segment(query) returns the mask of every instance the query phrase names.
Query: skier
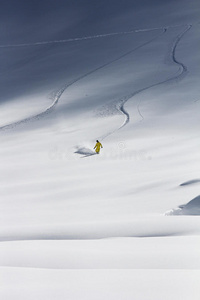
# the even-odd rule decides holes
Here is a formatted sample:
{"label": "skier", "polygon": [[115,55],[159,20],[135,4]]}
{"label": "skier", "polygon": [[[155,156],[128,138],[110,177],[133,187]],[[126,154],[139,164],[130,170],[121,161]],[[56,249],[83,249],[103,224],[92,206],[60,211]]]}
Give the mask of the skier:
{"label": "skier", "polygon": [[100,148],[103,148],[102,144],[97,140],[96,139],[96,144],[94,148],[95,149],[97,150],[95,150],[98,155],[100,151]]}

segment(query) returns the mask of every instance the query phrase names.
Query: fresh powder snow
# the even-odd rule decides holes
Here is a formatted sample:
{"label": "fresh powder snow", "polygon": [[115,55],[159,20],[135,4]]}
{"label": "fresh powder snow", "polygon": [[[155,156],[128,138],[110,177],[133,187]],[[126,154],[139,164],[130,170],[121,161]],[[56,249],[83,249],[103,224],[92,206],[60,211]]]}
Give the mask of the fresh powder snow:
{"label": "fresh powder snow", "polygon": [[[1,55],[0,130],[1,141],[0,154],[1,164],[0,183],[0,275],[1,279],[0,300],[60,300],[64,299],[89,300],[162,300],[200,300],[200,141],[200,71],[199,67],[200,55],[200,8],[198,0],[157,1],[153,0],[116,1],[112,0],[92,1],[47,0],[43,1],[8,1],[0,3],[0,51]],[[97,139],[103,147],[97,156],[94,148]]]}

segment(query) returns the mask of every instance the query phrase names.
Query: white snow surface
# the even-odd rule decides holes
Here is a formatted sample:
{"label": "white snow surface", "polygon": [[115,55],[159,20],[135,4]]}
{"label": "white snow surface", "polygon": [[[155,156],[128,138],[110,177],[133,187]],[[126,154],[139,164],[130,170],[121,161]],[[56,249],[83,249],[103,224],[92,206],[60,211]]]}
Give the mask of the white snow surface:
{"label": "white snow surface", "polygon": [[[180,22],[172,23],[172,16],[167,11],[172,3],[166,4],[167,23],[143,27],[139,22],[137,30],[129,29],[121,32],[116,25],[116,31],[80,38],[53,42],[54,47],[46,58],[47,62],[55,59],[53,67],[58,68],[56,60],[60,55],[69,65],[69,72],[63,73],[54,82],[50,73],[40,66],[50,83],[29,93],[25,92],[1,104],[1,115],[0,132],[1,138],[0,157],[1,161],[0,186],[0,272],[1,280],[0,299],[9,300],[107,299],[169,300],[200,300],[200,203],[199,199],[200,157],[200,90],[199,47],[200,25],[192,15],[192,8],[190,19],[184,22],[184,6],[180,12]],[[21,51],[22,55],[28,55],[23,45],[3,46],[0,51]],[[103,146],[98,156],[93,150],[97,138]],[[30,42],[26,47],[33,50],[44,45]],[[28,66],[34,68],[35,60]]]}

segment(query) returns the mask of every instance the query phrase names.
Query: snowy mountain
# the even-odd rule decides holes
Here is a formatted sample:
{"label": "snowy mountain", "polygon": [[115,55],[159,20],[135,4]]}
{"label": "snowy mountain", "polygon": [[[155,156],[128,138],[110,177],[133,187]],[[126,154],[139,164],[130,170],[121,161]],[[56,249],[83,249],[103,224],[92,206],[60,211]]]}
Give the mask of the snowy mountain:
{"label": "snowy mountain", "polygon": [[[0,251],[1,299],[11,300],[106,299],[169,300],[199,300],[200,250],[200,209],[199,132],[200,124],[199,111],[200,107],[199,62],[200,6],[197,0],[159,1],[155,0],[95,1],[44,0],[40,1],[8,1],[0,2],[0,47],[1,59],[0,96],[1,174]],[[97,139],[104,146],[97,155],[94,149]]]}

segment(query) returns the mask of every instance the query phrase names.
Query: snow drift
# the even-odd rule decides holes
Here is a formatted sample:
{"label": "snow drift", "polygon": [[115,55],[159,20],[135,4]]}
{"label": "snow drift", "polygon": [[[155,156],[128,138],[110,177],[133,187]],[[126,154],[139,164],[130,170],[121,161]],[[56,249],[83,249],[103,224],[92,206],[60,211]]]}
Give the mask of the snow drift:
{"label": "snow drift", "polygon": [[177,208],[173,209],[165,214],[168,215],[193,215],[197,216],[200,215],[200,196],[198,196],[196,197],[186,204],[185,205],[181,205]]}

